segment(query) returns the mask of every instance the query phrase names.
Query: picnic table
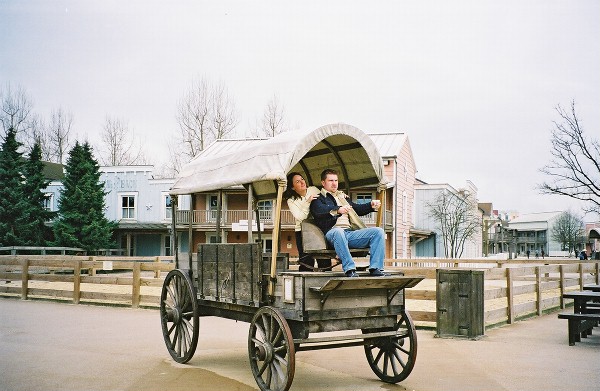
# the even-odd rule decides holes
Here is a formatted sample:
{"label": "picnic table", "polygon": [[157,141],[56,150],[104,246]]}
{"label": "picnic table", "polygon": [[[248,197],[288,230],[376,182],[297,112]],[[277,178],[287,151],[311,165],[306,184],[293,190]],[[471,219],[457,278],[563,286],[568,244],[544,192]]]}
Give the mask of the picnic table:
{"label": "picnic table", "polygon": [[587,290],[582,291],[576,291],[566,292],[563,294],[563,298],[568,299],[574,299],[574,313],[584,314],[590,312],[588,309],[588,303],[600,300],[600,292],[598,292]]}
{"label": "picnic table", "polygon": [[583,290],[587,290],[596,292],[600,292],[600,284],[589,284],[584,286],[583,285]]}
{"label": "picnic table", "polygon": [[578,291],[566,292],[562,295],[564,299],[574,299],[574,309],[573,313],[560,313],[557,318],[568,320],[568,330],[569,346],[575,345],[575,342],[580,342],[582,337],[585,338],[592,333],[592,329],[597,326],[600,319],[600,309],[595,304],[596,301],[600,301],[600,292],[588,290]]}

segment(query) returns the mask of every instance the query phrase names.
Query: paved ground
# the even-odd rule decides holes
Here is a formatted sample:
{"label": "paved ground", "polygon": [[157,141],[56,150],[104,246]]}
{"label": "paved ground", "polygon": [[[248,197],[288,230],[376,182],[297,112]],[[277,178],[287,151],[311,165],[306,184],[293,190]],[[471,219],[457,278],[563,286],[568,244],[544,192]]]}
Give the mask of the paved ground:
{"label": "paved ground", "polygon": [[[249,367],[247,353],[248,324],[219,318],[201,318],[199,346],[193,359],[184,366],[172,361],[164,345],[157,310],[151,310],[90,306],[0,298],[0,390],[57,390],[175,390],[257,390]],[[553,314],[488,331],[486,336],[478,341],[434,338],[434,332],[418,330],[418,357],[414,371],[404,382],[394,385],[380,382],[370,370],[361,347],[302,352],[296,354],[296,371],[291,390],[367,390],[463,391],[474,390],[554,390],[598,390],[600,382],[600,329],[596,328],[595,335],[572,347],[568,346],[566,320],[560,320]]]}

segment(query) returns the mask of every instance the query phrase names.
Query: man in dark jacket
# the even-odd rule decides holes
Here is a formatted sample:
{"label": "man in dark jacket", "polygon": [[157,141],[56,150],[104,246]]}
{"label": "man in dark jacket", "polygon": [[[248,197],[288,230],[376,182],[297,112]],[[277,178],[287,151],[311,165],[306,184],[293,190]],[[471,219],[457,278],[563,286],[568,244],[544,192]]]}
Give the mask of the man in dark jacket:
{"label": "man in dark jacket", "polygon": [[359,204],[347,201],[344,193],[338,190],[338,176],[336,171],[332,169],[326,169],[321,173],[322,188],[320,196],[311,202],[310,210],[316,224],[323,232],[326,238],[334,247],[342,263],[343,269],[347,277],[358,277],[355,264],[349,250],[351,248],[370,248],[370,276],[390,276],[382,270],[385,251],[384,243],[385,237],[384,231],[378,227],[366,227],[359,217],[378,210],[380,206],[380,200],[373,200],[369,203],[363,203]]}

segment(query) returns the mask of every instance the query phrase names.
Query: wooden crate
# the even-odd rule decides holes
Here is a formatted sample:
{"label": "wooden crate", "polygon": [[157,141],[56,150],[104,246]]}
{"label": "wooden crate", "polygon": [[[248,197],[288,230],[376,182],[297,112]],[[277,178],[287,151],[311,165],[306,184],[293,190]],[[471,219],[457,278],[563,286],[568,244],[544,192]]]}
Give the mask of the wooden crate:
{"label": "wooden crate", "polygon": [[218,302],[233,303],[258,307],[261,303],[263,279],[263,260],[259,244],[200,244],[198,248],[197,267],[197,274],[195,281],[197,292],[199,298]]}

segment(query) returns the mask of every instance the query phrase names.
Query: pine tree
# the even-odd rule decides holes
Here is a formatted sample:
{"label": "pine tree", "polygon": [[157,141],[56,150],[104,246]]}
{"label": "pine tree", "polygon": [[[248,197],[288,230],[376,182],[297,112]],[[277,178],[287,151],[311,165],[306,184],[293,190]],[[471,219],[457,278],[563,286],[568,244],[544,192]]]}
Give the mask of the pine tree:
{"label": "pine tree", "polygon": [[112,233],[117,223],[108,221],[104,215],[105,199],[104,183],[100,181],[100,175],[99,166],[93,155],[91,148],[87,142],[82,145],[78,141],[69,154],[63,186],[59,202],[59,217],[54,225],[55,244],[60,246],[79,247],[89,251],[112,247]]}
{"label": "pine tree", "polygon": [[36,142],[32,148],[29,157],[24,166],[24,171],[25,177],[24,188],[29,204],[24,214],[24,219],[19,225],[20,236],[24,244],[35,246],[46,246],[46,238],[49,228],[44,224],[54,216],[54,213],[46,210],[44,204],[48,197],[43,191],[48,185],[50,181],[46,180],[43,173],[44,165],[42,161],[42,152],[41,145]]}
{"label": "pine tree", "polygon": [[29,204],[24,189],[23,167],[24,163],[21,152],[19,152],[20,144],[16,139],[16,131],[11,127],[7,133],[0,151],[0,246],[19,246],[24,244],[20,234],[19,224],[26,220],[26,213]]}

